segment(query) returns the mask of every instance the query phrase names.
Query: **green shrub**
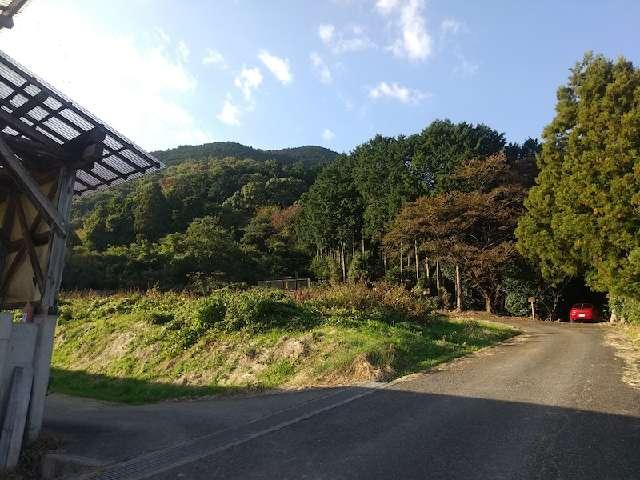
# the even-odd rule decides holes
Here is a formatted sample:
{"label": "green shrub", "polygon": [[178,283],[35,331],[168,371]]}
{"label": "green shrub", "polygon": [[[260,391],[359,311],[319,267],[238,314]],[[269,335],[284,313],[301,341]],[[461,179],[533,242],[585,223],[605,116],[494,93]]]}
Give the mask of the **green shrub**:
{"label": "green shrub", "polygon": [[290,322],[295,324],[296,317],[301,313],[291,298],[281,291],[261,290],[252,290],[245,292],[227,295],[227,308],[225,317],[221,325],[224,330],[231,331],[246,329],[256,332],[276,327],[286,327]]}
{"label": "green shrub", "polygon": [[390,323],[409,320],[423,322],[428,321],[433,310],[432,304],[427,297],[413,293],[400,286],[384,283],[378,283],[371,289],[362,284],[342,284],[324,288],[315,288],[292,293],[297,300],[318,309],[321,313],[331,315],[340,310],[353,316],[374,316]]}
{"label": "green shrub", "polygon": [[332,285],[336,285],[342,282],[343,279],[341,266],[339,262],[332,258],[328,257],[329,273],[329,281]]}
{"label": "green shrub", "polygon": [[147,317],[149,322],[153,325],[164,325],[169,323],[173,321],[175,317],[173,313],[167,312],[156,311],[148,313]]}
{"label": "green shrub", "polygon": [[365,282],[369,280],[371,276],[369,267],[370,257],[368,253],[363,254],[360,252],[356,252],[353,257],[350,263],[347,277],[350,283],[356,283]]}
{"label": "green shrub", "polygon": [[324,281],[329,281],[331,272],[330,258],[325,256],[315,256],[312,261],[310,266],[310,270],[313,275],[316,279]]}
{"label": "green shrub", "polygon": [[611,312],[615,312],[618,317],[629,323],[633,324],[640,325],[640,301],[628,297],[616,296],[611,295],[609,301],[609,305]]}

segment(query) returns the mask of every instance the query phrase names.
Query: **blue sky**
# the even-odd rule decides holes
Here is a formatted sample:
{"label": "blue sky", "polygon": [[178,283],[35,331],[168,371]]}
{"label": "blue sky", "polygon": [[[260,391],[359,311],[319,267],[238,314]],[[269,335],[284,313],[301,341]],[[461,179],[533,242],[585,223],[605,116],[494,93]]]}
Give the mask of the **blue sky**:
{"label": "blue sky", "polygon": [[0,48],[150,151],[179,145],[231,140],[261,148],[276,148],[313,144],[347,152],[377,133],[391,135],[416,133],[437,118],[484,123],[506,134],[511,142],[537,136],[553,116],[556,88],[567,79],[568,69],[588,50],[640,62],[639,1],[591,1],[297,0],[183,0],[32,0],[16,19],[14,29],[0,32]]}

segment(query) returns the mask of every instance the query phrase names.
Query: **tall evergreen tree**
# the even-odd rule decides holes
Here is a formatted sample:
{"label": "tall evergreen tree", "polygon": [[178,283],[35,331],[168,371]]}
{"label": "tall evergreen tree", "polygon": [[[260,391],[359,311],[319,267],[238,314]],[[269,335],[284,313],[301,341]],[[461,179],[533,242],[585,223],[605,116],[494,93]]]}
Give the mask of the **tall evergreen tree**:
{"label": "tall evergreen tree", "polygon": [[461,163],[470,159],[489,156],[499,152],[504,148],[506,142],[503,134],[483,124],[474,125],[464,122],[455,124],[448,120],[437,120],[432,123],[419,134],[411,137],[414,147],[412,162],[413,167],[416,173],[430,189],[443,190],[442,180],[456,169]]}
{"label": "tall evergreen tree", "polygon": [[385,137],[378,135],[370,141],[357,147],[352,154],[354,158],[354,181],[358,191],[362,197],[364,205],[364,234],[369,238],[375,241],[380,241],[387,227],[391,223],[403,204],[416,198],[421,191],[421,184],[412,173],[410,166],[412,152],[410,143],[407,138],[401,136],[397,138]]}
{"label": "tall evergreen tree", "polygon": [[525,255],[540,264],[544,275],[553,280],[583,275],[593,288],[617,295],[626,295],[640,300],[640,148],[640,71],[622,57],[614,62],[589,52],[571,71],[568,83],[558,89],[555,119],[544,129],[542,151],[539,157],[540,173],[535,187],[531,189],[525,204],[527,211],[520,221],[517,231],[519,249]]}
{"label": "tall evergreen tree", "polygon": [[153,241],[158,240],[163,234],[167,233],[167,227],[170,220],[168,204],[158,182],[153,181],[143,184],[137,191],[135,197],[135,203],[133,207],[133,223],[134,231],[137,237],[144,240]]}

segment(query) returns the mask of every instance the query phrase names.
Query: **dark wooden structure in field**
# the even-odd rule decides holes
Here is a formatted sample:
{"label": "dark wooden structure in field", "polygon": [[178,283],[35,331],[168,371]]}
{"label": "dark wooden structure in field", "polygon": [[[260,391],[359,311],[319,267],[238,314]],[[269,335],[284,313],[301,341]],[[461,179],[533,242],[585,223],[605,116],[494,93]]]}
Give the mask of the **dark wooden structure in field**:
{"label": "dark wooden structure in field", "polygon": [[[56,319],[56,303],[63,272],[67,237],[70,233],[69,214],[73,195],[81,195],[135,178],[163,167],[160,162],[0,51],[0,309],[24,308],[28,303],[36,312],[33,324],[13,324],[7,315],[0,315],[0,420],[2,427],[0,438],[0,466],[12,465],[15,455],[15,439],[21,439],[26,425],[27,437],[34,438],[40,432]],[[2,7],[8,4],[5,0],[0,0],[0,18],[3,14]],[[135,108],[124,104],[122,108]]]}

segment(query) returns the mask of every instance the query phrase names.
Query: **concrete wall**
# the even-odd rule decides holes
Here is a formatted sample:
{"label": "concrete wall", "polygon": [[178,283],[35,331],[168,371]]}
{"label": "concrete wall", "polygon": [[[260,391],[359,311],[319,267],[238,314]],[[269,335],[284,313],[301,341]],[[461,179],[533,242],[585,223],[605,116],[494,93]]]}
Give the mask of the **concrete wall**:
{"label": "concrete wall", "polygon": [[37,316],[32,323],[13,323],[10,314],[2,312],[0,316],[0,427],[0,468],[10,468],[15,466],[24,438],[32,439],[37,437],[41,428],[45,397],[49,378],[50,364],[56,320],[56,316]]}

